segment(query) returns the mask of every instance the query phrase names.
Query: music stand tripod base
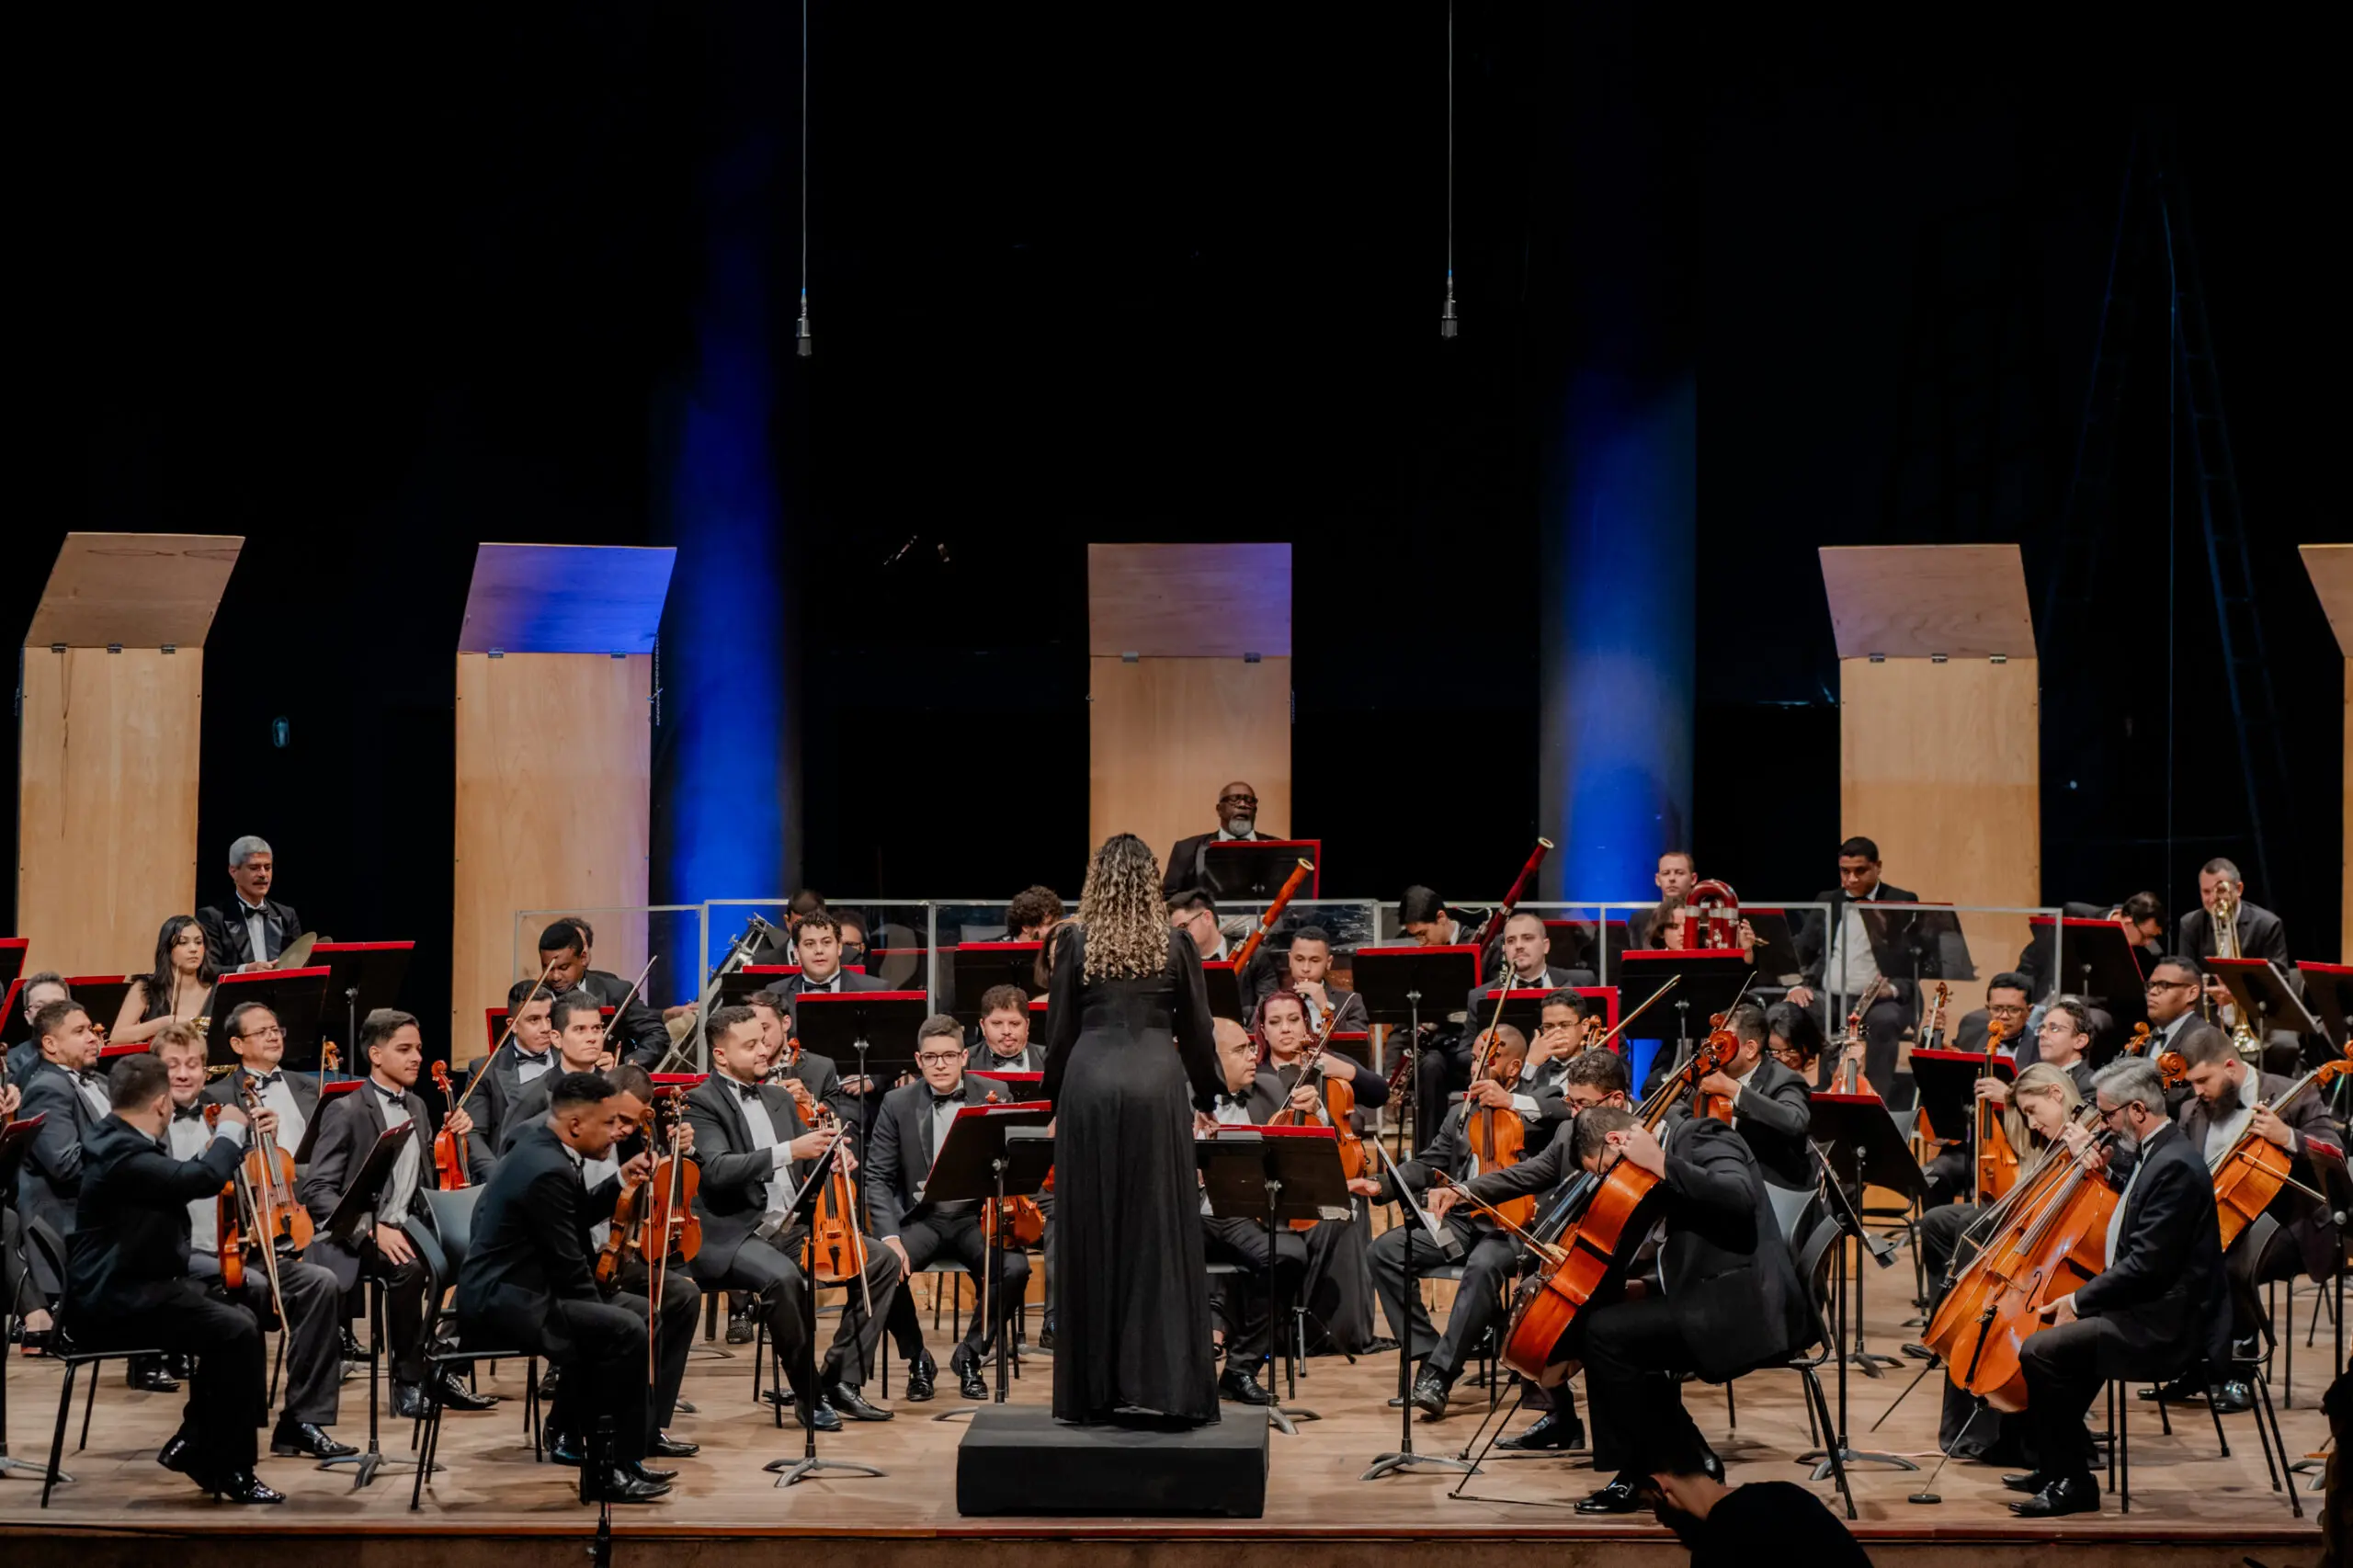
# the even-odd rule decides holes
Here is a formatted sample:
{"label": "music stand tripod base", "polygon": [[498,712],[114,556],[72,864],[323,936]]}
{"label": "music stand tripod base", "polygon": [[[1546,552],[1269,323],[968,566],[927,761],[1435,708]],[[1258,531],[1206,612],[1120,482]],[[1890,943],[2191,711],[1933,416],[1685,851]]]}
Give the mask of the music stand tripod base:
{"label": "music stand tripod base", "polygon": [[1390,1452],[1379,1455],[1359,1480],[1370,1481],[1418,1468],[1477,1474],[1482,1467],[1474,1462],[1419,1452]]}
{"label": "music stand tripod base", "polygon": [[880,1478],[887,1474],[883,1471],[858,1463],[828,1460],[807,1455],[800,1460],[769,1461],[764,1468],[767,1471],[779,1473],[776,1487],[789,1487],[821,1472],[835,1472],[860,1477]]}

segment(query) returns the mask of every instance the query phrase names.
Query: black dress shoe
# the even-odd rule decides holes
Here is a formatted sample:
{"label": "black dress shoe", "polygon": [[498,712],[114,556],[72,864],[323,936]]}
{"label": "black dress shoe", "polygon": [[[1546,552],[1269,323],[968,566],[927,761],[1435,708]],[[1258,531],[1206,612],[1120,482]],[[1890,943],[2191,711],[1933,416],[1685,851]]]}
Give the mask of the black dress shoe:
{"label": "black dress shoe", "polygon": [[2244,1381],[2232,1380],[2216,1385],[2209,1391],[2209,1399],[2211,1409],[2221,1415],[2243,1414],[2253,1408],[2251,1386]]}
{"label": "black dress shoe", "polygon": [[1043,1350],[1052,1350],[1055,1343],[1055,1327],[1052,1316],[1050,1312],[1044,1316],[1040,1332],[1035,1342],[1038,1348]]}
{"label": "black dress shoe", "polygon": [[1442,1419],[1448,1413],[1449,1384],[1438,1374],[1425,1370],[1413,1385],[1410,1403],[1432,1420]]}
{"label": "black dress shoe", "polygon": [[1905,1357],[1925,1361],[1934,1361],[1937,1358],[1935,1353],[1918,1342],[1906,1342],[1901,1346],[1902,1352]]}
{"label": "black dress shoe", "polygon": [[2194,1403],[2206,1397],[2207,1389],[2203,1380],[2193,1374],[2165,1385],[2162,1389],[2147,1388],[2139,1391],[2139,1399],[2154,1402],[2160,1399],[2166,1403]]}
{"label": "black dress shoe", "polygon": [[755,1327],[747,1312],[739,1313],[731,1313],[725,1334],[725,1342],[730,1345],[749,1344],[756,1338]]}
{"label": "black dress shoe", "polygon": [[190,1442],[185,1433],[176,1433],[156,1454],[156,1462],[163,1467],[176,1473],[189,1474],[191,1469]]}
{"label": "black dress shoe", "polygon": [[132,1359],[126,1364],[126,1385],[132,1390],[154,1393],[166,1394],[177,1392],[180,1385],[158,1359],[141,1358]]}
{"label": "black dress shoe", "polygon": [[561,1381],[561,1368],[551,1362],[542,1373],[538,1392],[542,1402],[551,1402],[557,1393]]}
{"label": "black dress shoe", "polygon": [[1586,1447],[1586,1434],[1581,1419],[1548,1411],[1521,1435],[1497,1442],[1495,1446],[1501,1451],[1514,1452],[1564,1451]]}
{"label": "black dress shoe", "polygon": [[935,1395],[937,1364],[928,1350],[920,1350],[907,1360],[904,1397],[911,1402],[929,1402]]}
{"label": "black dress shoe", "polygon": [[363,1361],[368,1358],[368,1353],[358,1341],[353,1330],[347,1326],[341,1331],[339,1345],[339,1353],[342,1359],[355,1362]]}
{"label": "black dress shoe", "polygon": [[2019,1517],[2044,1518],[2099,1510],[2097,1486],[2087,1475],[2054,1478],[2026,1501],[2011,1505],[2011,1512]]}
{"label": "black dress shoe", "polygon": [[642,1460],[624,1461],[616,1468],[639,1480],[665,1485],[675,1480],[679,1472],[673,1469],[654,1467]]}
{"label": "black dress shoe", "polygon": [[464,1412],[477,1412],[490,1409],[499,1403],[498,1396],[476,1392],[451,1374],[444,1373],[438,1377],[438,1396],[445,1409]]}
{"label": "black dress shoe", "polygon": [[1262,1407],[1275,1403],[1275,1397],[1260,1385],[1253,1374],[1231,1364],[1217,1381],[1219,1397],[1247,1405]]}
{"label": "black dress shoe", "polygon": [[335,1439],[317,1425],[307,1422],[289,1422],[281,1420],[273,1433],[270,1452],[275,1457],[304,1457],[323,1460],[352,1455],[358,1451],[356,1448]]}
{"label": "black dress shoe", "polygon": [[699,1445],[690,1441],[674,1438],[665,1432],[657,1432],[649,1446],[649,1457],[667,1459],[680,1459],[695,1457],[699,1451]]}
{"label": "black dress shoe", "polygon": [[879,1422],[892,1420],[895,1413],[867,1402],[858,1385],[836,1382],[824,1395],[825,1402],[836,1411],[855,1420],[865,1422]]}
{"label": "black dress shoe", "polygon": [[983,1363],[978,1356],[961,1353],[951,1358],[952,1368],[959,1379],[960,1396],[969,1402],[981,1403],[990,1400],[991,1392],[982,1369]]}
{"label": "black dress shoe", "polygon": [[1724,1466],[1720,1457],[1711,1450],[1704,1454],[1701,1466],[1702,1473],[1719,1484],[1723,1484],[1725,1477]]}
{"label": "black dress shoe", "polygon": [[822,1398],[816,1402],[813,1413],[804,1410],[800,1412],[802,1425],[822,1433],[836,1433],[842,1430],[843,1424],[839,1415],[827,1400]]}
{"label": "black dress shoe", "polygon": [[1366,1344],[1359,1355],[1369,1357],[1394,1353],[1398,1348],[1398,1342],[1387,1336],[1374,1338]]}
{"label": "black dress shoe", "polygon": [[[640,1478],[625,1467],[615,1467],[605,1476],[602,1499],[617,1504],[649,1504],[671,1491],[671,1483]],[[593,1504],[600,1500],[593,1472],[584,1471],[579,1494],[581,1503]]]}
{"label": "black dress shoe", "polygon": [[550,1462],[575,1469],[582,1467],[585,1460],[576,1439],[568,1434],[543,1433],[546,1455]]}
{"label": "black dress shoe", "polygon": [[2038,1469],[2022,1473],[2006,1474],[2000,1478],[2001,1483],[2006,1489],[2032,1495],[2041,1491],[2052,1478]]}
{"label": "black dress shoe", "polygon": [[1575,1512],[1586,1515],[1622,1515],[1636,1512],[1641,1506],[1633,1483],[1622,1475],[1575,1504]]}
{"label": "black dress shoe", "polygon": [[699,1414],[698,1407],[688,1400],[681,1398],[676,1401],[675,1409],[677,1414],[689,1415]]}
{"label": "black dress shoe", "polygon": [[285,1502],[284,1495],[261,1483],[251,1470],[238,1470],[209,1484],[206,1489],[220,1502],[244,1505],[277,1505]]}

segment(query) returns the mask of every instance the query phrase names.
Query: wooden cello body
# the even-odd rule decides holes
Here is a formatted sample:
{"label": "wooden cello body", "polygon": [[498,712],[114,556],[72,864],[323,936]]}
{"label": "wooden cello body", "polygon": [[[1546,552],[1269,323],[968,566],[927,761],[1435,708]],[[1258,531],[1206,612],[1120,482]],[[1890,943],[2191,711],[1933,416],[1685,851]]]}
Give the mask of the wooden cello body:
{"label": "wooden cello body", "polygon": [[1558,1252],[1518,1286],[1502,1350],[1503,1364],[1533,1381],[1540,1381],[1552,1359],[1552,1352],[1574,1324],[1577,1315],[1609,1279],[1620,1246],[1635,1222],[1637,1212],[1660,1178],[1622,1157],[1591,1186],[1589,1199]]}

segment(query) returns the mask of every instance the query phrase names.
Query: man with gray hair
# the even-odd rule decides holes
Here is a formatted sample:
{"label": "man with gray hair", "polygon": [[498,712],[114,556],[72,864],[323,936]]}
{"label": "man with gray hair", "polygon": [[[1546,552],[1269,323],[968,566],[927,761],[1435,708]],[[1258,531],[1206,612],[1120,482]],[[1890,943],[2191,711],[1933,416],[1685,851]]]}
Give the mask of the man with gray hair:
{"label": "man with gray hair", "polygon": [[293,907],[267,897],[274,880],[274,858],[269,845],[259,836],[248,835],[237,838],[229,848],[228,871],[234,887],[234,897],[224,904],[201,907],[196,915],[205,933],[212,964],[222,973],[267,968],[303,929]]}

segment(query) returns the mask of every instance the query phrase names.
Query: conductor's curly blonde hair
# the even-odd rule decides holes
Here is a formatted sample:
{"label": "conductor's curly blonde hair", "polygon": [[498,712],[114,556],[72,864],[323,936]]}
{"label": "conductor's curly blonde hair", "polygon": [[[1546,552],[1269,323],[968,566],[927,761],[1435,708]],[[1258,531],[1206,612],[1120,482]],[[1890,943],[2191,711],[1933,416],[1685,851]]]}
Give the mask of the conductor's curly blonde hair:
{"label": "conductor's curly blonde hair", "polygon": [[1098,848],[1089,867],[1080,902],[1079,919],[1085,931],[1083,976],[1086,981],[1138,978],[1161,973],[1168,959],[1170,932],[1158,861],[1148,846],[1134,835],[1114,835]]}

